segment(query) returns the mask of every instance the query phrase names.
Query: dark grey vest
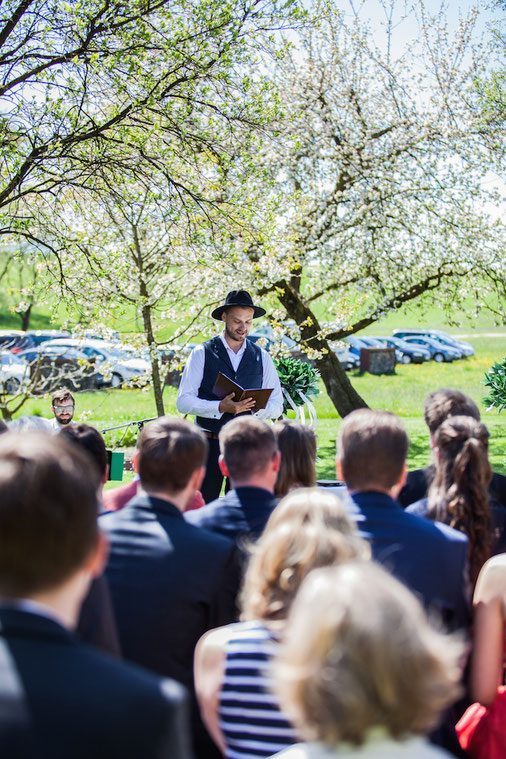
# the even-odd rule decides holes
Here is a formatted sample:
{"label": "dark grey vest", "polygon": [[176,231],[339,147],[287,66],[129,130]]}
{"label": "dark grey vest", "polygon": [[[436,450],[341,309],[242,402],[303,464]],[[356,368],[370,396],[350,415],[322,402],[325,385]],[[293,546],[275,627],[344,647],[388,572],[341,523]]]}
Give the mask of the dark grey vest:
{"label": "dark grey vest", "polygon": [[[205,359],[202,381],[198,391],[198,397],[207,400],[219,400],[212,391],[218,375],[221,372],[245,388],[255,388],[262,387],[263,373],[262,352],[260,347],[246,339],[246,348],[237,371],[234,371],[226,350],[220,337],[217,336],[204,343]],[[230,414],[224,414],[220,419],[212,419],[200,417],[196,417],[196,423],[204,429],[217,433],[234,416]]]}

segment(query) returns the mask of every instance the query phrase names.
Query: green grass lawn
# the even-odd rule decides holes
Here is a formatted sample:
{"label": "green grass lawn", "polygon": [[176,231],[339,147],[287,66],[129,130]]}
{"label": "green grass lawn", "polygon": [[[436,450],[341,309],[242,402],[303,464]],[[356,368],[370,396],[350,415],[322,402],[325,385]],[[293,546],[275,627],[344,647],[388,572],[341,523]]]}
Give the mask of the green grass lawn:
{"label": "green grass lawn", "polygon": [[[385,376],[359,375],[355,371],[350,374],[351,381],[370,406],[391,411],[399,415],[405,423],[411,442],[408,462],[410,469],[426,465],[430,455],[427,432],[423,419],[423,400],[428,393],[442,387],[455,387],[470,395],[479,405],[484,421],[491,431],[490,457],[494,470],[506,473],[506,415],[501,415],[496,411],[487,411],[483,403],[485,392],[483,381],[484,372],[496,361],[506,354],[506,335],[495,337],[477,337],[470,340],[477,352],[474,357],[447,364],[438,364],[432,361],[421,365],[398,365],[395,375]],[[153,417],[156,413],[150,390],[119,389],[80,393],[77,397],[76,418],[93,424],[101,430],[131,421]],[[318,476],[331,479],[334,475],[335,439],[341,420],[323,389],[315,403],[318,414]],[[108,445],[124,448],[133,445],[137,428],[132,426],[126,431],[122,430],[106,433]],[[21,413],[50,416],[49,398],[38,398],[28,401]],[[167,386],[164,396],[167,414],[176,414],[175,402],[176,390]]]}
{"label": "green grass lawn", "polygon": [[[497,326],[490,314],[481,311],[472,322],[455,308],[453,317],[460,327],[450,326],[442,309],[430,305],[422,309],[406,306],[365,330],[369,334],[389,334],[396,327],[418,327],[429,326],[468,335],[477,353],[474,357],[449,364],[437,364],[431,361],[422,365],[398,365],[395,375],[375,377],[354,372],[349,375],[357,390],[371,407],[389,410],[399,415],[405,423],[410,437],[409,466],[413,468],[425,465],[430,455],[427,432],[423,420],[422,411],[424,398],[430,392],[442,387],[455,387],[468,394],[479,404],[484,421],[491,431],[490,455],[494,469],[506,473],[506,415],[487,411],[482,401],[485,391],[483,383],[485,373],[492,365],[506,355],[506,328]],[[131,421],[156,416],[155,407],[150,390],[120,389],[78,394],[76,418],[93,424],[102,429]],[[322,391],[316,402],[318,417],[318,473],[320,477],[332,478],[334,474],[335,438],[341,421],[322,386]],[[34,307],[31,328],[58,327],[64,317],[64,303],[60,301],[56,321],[52,322],[50,304]],[[106,439],[109,445],[123,448],[133,445],[137,427],[132,427],[125,431],[107,432]],[[49,398],[39,398],[28,401],[20,413],[50,416]],[[0,291],[0,328],[19,328],[19,317],[9,311]],[[132,314],[122,313],[110,326],[125,332],[139,331],[139,326]],[[165,391],[166,413],[175,414],[175,389],[167,387]],[[179,325],[166,323],[157,336],[167,339]]]}

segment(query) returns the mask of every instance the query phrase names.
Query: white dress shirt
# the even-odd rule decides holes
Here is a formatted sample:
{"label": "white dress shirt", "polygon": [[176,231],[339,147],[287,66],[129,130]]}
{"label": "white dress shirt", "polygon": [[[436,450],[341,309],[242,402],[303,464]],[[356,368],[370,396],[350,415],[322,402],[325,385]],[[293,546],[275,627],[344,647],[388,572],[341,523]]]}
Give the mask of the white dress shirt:
{"label": "white dress shirt", "polygon": [[[219,419],[224,415],[219,410],[220,401],[202,399],[198,397],[198,391],[202,382],[205,362],[205,349],[203,343],[193,349],[186,364],[179,387],[176,405],[179,412],[183,414],[193,414],[204,418]],[[265,409],[258,410],[254,415],[261,419],[275,419],[282,415],[283,409],[283,397],[279,378],[271,357],[265,350],[261,349],[263,375],[262,388],[274,388]],[[246,348],[246,339],[239,350],[235,353],[230,347],[222,334],[220,338],[226,350],[234,371],[237,370]]]}

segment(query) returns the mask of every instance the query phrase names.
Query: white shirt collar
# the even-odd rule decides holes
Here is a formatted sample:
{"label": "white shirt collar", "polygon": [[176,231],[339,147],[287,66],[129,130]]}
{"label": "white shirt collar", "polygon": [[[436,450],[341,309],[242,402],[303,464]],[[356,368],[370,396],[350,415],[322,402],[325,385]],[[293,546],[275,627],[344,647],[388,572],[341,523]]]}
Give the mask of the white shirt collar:
{"label": "white shirt collar", "polygon": [[243,343],[240,349],[236,352],[230,347],[225,338],[224,333],[220,333],[220,338],[222,342],[229,354],[233,355],[241,358],[246,348],[246,338]]}

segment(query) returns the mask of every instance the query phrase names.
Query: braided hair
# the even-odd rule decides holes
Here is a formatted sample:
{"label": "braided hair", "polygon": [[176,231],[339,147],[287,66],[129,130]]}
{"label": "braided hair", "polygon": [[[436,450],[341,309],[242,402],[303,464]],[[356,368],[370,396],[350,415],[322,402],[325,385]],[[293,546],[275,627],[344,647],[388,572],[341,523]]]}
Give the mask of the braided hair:
{"label": "braided hair", "polygon": [[436,431],[435,438],[437,456],[435,477],[429,490],[428,499],[429,514],[431,518],[445,523],[467,535],[469,542],[469,556],[471,580],[474,586],[483,563],[491,556],[492,536],[488,489],[492,476],[492,472],[488,458],[488,445],[489,433],[484,424],[468,416],[453,416],[444,421]]}

